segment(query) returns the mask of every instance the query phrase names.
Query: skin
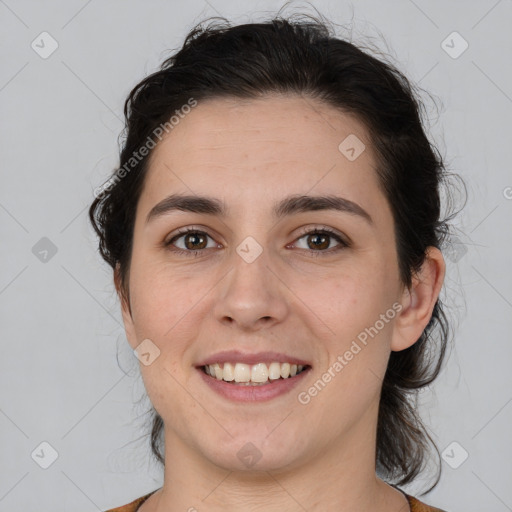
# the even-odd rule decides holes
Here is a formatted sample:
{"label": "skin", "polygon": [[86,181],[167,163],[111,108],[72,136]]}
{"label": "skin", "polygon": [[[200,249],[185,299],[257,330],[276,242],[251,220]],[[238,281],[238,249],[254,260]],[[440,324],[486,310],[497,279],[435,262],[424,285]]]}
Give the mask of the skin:
{"label": "skin", "polygon": [[[150,400],[165,422],[166,463],[163,487],[141,506],[141,512],[208,511],[307,511],[328,510],[402,512],[409,510],[405,496],[376,477],[374,460],[378,406],[382,380],[391,351],[403,350],[417,341],[429,321],[444,278],[445,266],[441,251],[430,247],[424,266],[408,291],[399,279],[392,213],[377,181],[375,156],[364,124],[315,99],[293,96],[269,95],[259,100],[217,99],[199,103],[153,150],[144,187],[137,208],[129,283],[129,307],[122,294],[118,275],[114,274],[128,340],[133,350],[148,337],[161,352],[150,365],[139,365]],[[250,352],[271,350],[291,354],[311,362],[313,369],[298,389],[267,402],[236,404],[217,395],[204,384],[195,366],[203,358],[230,348]],[[277,222],[270,216],[273,204],[289,194],[334,194],[358,203],[372,216],[373,226],[357,215],[332,210],[294,214]],[[403,308],[306,406],[298,402],[297,394],[313,385],[365,328],[373,325],[396,302]],[[230,211],[224,220],[211,215],[174,211],[145,224],[147,212],[171,193],[206,195],[224,200]],[[209,234],[205,241],[188,237],[188,244],[203,251],[199,257],[180,255],[162,244],[176,235],[176,229],[193,226]],[[330,227],[351,240],[351,246],[332,252],[340,244],[332,237],[326,249],[315,247],[315,236],[304,236],[298,228]],[[339,143],[354,133],[367,147],[355,161],[349,161],[338,149]],[[263,253],[250,264],[240,257],[235,248],[249,235],[263,247]],[[263,457],[250,469],[236,455],[247,442],[254,443]],[[186,249],[186,235],[174,241],[174,248]]]}

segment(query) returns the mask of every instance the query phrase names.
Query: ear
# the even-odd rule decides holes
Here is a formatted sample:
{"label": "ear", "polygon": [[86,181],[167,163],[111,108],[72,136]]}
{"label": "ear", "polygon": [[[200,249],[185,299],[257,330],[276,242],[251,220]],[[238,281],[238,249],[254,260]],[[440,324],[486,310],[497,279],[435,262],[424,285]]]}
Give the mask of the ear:
{"label": "ear", "polygon": [[401,351],[413,345],[420,337],[431,318],[433,310],[442,286],[445,274],[445,264],[443,256],[440,250],[434,247],[428,247],[425,260],[418,274],[412,278],[411,290],[404,288],[401,303],[403,308],[396,318],[390,347],[392,351]]}
{"label": "ear", "polygon": [[134,325],[128,293],[123,289],[119,263],[117,263],[114,272],[114,282],[117,294],[120,301],[123,321],[127,338],[130,344],[133,348],[137,345]]}

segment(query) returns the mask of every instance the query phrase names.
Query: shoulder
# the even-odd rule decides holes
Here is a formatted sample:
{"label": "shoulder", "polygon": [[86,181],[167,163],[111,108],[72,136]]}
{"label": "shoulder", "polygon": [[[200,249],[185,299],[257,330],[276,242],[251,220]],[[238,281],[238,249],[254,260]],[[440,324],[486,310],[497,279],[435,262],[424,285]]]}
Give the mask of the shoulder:
{"label": "shoulder", "polygon": [[141,497],[136,499],[128,504],[105,511],[106,512],[136,512],[141,505],[153,494],[157,491],[156,490],[152,492]]}
{"label": "shoulder", "polygon": [[433,507],[425,504],[412,496],[406,495],[410,505],[411,511],[412,512],[447,512],[443,510],[435,507]]}

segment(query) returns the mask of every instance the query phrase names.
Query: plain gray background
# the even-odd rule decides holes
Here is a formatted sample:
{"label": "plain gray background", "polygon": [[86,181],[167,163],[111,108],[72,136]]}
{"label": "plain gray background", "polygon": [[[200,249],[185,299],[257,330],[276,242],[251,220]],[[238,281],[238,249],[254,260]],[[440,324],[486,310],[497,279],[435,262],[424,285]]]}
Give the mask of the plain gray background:
{"label": "plain gray background", "polygon": [[[0,76],[2,186],[0,190],[1,259],[0,286],[0,322],[2,333],[0,368],[0,510],[12,512],[93,512],[124,504],[161,486],[163,475],[151,460],[144,414],[148,408],[137,362],[125,339],[110,269],[101,261],[86,212],[95,190],[118,164],[117,138],[123,126],[122,106],[130,89],[182,44],[183,38],[197,21],[218,14],[238,23],[262,20],[282,7],[282,2],[221,0],[161,1],[92,0],[54,1],[0,0],[1,65]],[[339,24],[352,23],[354,43],[372,35],[377,45],[393,54],[396,63],[411,79],[437,97],[443,106],[438,115],[431,107],[431,133],[451,169],[462,176],[468,187],[468,203],[455,224],[462,231],[447,250],[447,276],[441,297],[450,303],[456,330],[454,348],[433,390],[423,393],[421,410],[443,455],[441,484],[422,500],[454,512],[504,512],[512,509],[511,380],[512,279],[510,269],[512,198],[511,145],[512,97],[512,0],[463,1],[377,0],[359,1],[312,1],[322,14]],[[425,485],[420,481],[404,489],[415,494]],[[284,13],[301,11],[297,3]],[[380,30],[390,48],[377,36]]]}

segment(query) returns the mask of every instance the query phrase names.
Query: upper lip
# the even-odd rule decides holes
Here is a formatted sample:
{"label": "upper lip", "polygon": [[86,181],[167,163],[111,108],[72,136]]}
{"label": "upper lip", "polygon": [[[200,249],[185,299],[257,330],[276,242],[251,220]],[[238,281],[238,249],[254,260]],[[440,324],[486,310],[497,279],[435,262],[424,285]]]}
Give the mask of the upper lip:
{"label": "upper lip", "polygon": [[254,365],[260,363],[270,363],[274,362],[287,363],[308,366],[308,362],[302,359],[287,354],[269,351],[254,353],[246,353],[236,350],[232,350],[228,351],[224,351],[213,354],[198,363],[197,366],[199,367],[207,365],[212,365],[216,363],[241,363],[249,365]]}

